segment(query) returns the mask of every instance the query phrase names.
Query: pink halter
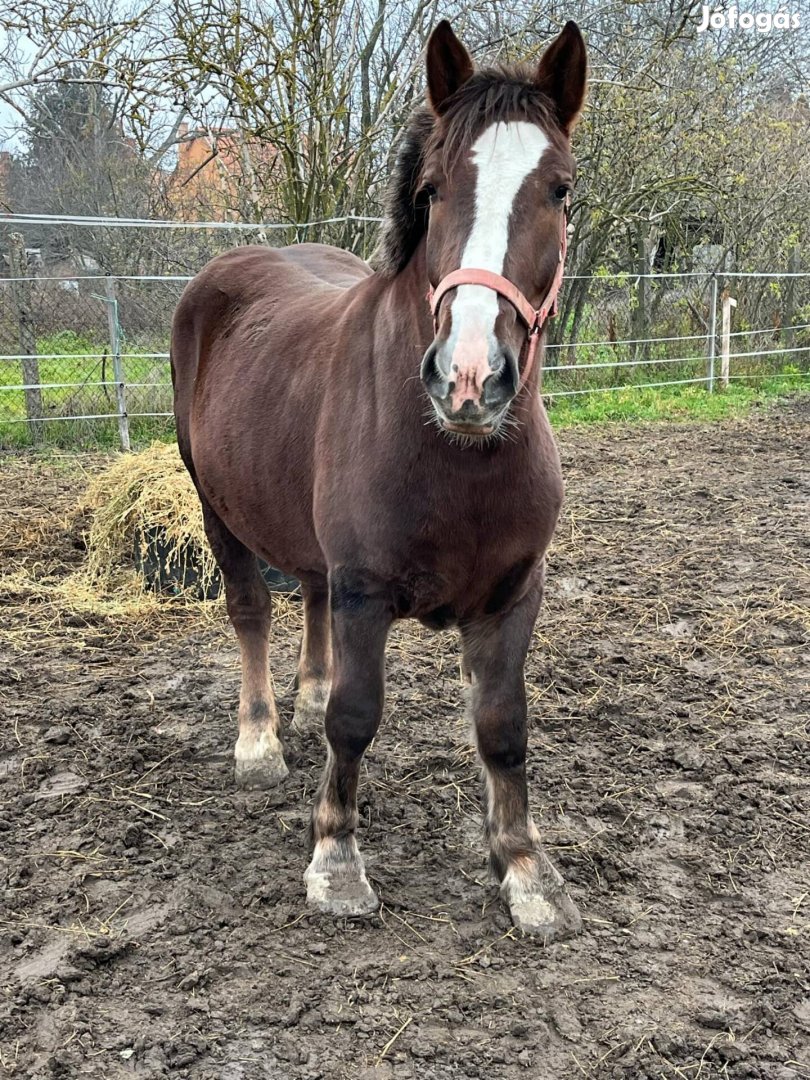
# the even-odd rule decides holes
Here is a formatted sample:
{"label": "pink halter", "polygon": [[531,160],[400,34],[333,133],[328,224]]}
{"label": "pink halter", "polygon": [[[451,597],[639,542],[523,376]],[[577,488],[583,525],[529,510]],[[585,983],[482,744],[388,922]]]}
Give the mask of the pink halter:
{"label": "pink halter", "polygon": [[538,309],[534,309],[521,291],[505,277],[488,270],[472,268],[463,268],[452,272],[442,279],[437,288],[428,290],[427,299],[432,311],[434,323],[434,332],[438,332],[438,315],[441,302],[447,292],[461,285],[475,284],[489,288],[510,302],[526,325],[528,345],[525,366],[521,377],[520,390],[524,387],[530,378],[534,365],[541,332],[547,319],[557,315],[557,299],[563,277],[567,246],[567,216],[564,210],[563,215],[558,263],[553,280],[544,300]]}

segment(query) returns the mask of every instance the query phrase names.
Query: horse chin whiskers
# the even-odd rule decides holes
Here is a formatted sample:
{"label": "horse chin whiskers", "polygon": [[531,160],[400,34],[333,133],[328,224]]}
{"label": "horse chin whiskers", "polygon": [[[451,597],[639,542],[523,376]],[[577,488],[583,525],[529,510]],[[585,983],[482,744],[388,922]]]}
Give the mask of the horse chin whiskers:
{"label": "horse chin whiskers", "polygon": [[503,441],[507,441],[513,443],[517,443],[517,433],[522,425],[516,416],[515,417],[510,408],[508,408],[502,419],[496,431],[496,435]]}
{"label": "horse chin whiskers", "polygon": [[425,426],[434,426],[454,446],[462,448],[489,448],[500,443],[516,441],[515,431],[520,425],[508,406],[502,415],[495,422],[491,431],[484,434],[478,435],[460,431],[455,431],[445,426],[446,418],[440,414],[432,400],[424,413],[425,419]]}

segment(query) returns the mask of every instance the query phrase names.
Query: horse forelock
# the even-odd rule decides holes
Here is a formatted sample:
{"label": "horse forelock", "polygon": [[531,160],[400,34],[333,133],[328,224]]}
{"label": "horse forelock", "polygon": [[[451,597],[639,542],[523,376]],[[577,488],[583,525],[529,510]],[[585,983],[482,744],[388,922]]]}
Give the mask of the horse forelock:
{"label": "horse forelock", "polygon": [[450,170],[486,127],[492,124],[520,120],[539,125],[551,140],[564,139],[555,118],[553,104],[534,82],[534,72],[527,67],[509,68],[497,67],[478,71],[449,98],[440,119],[425,105],[414,111],[400,141],[384,203],[384,217],[377,247],[371,259],[372,266],[385,276],[394,276],[406,266],[428,226],[429,204],[418,197],[423,159],[433,150],[440,149],[445,170]]}
{"label": "horse forelock", "polygon": [[439,124],[434,128],[431,137],[441,148],[445,170],[451,170],[460,157],[475,141],[484,129],[495,123],[523,121],[539,126],[549,138],[562,137],[554,117],[553,103],[534,81],[534,72],[526,66],[515,68],[494,67],[477,72],[449,98]]}

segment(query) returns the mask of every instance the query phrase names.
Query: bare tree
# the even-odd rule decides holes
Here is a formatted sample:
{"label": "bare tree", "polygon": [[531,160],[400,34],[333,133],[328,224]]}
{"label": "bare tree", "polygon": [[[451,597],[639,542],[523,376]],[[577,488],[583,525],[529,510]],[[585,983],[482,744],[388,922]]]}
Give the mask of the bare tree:
{"label": "bare tree", "polygon": [[[81,183],[106,194],[92,204],[108,213],[143,213],[219,215],[246,221],[304,222],[379,211],[397,136],[422,87],[421,48],[437,13],[435,0],[151,0],[140,8],[130,0],[14,0],[0,16],[8,45],[0,58],[0,97],[30,131],[45,85],[84,87],[104,103],[104,123],[119,134],[149,178],[146,200],[113,194],[129,190],[123,179],[104,188],[97,157]],[[805,33],[697,33],[698,0],[618,2],[527,0],[508,6],[497,0],[472,0],[458,9],[456,21],[479,61],[532,59],[568,17],[576,18],[588,36],[592,70],[590,102],[576,137],[581,176],[573,212],[572,267],[582,273],[651,265],[687,269],[695,247],[710,245],[746,269],[783,262],[808,227],[808,110],[804,100],[810,36]],[[352,223],[271,236],[277,243],[316,237],[367,251],[374,240],[368,228]],[[585,285],[565,290],[566,318],[557,323],[569,336],[586,309]],[[207,148],[194,177],[175,169],[179,145],[203,139]],[[78,190],[65,188],[64,210],[91,204]],[[174,239],[169,245],[192,265],[201,252]],[[792,0],[805,25],[810,25],[810,0]],[[36,191],[32,185],[14,204],[29,209]],[[146,244],[141,256],[156,258],[155,244]]]}

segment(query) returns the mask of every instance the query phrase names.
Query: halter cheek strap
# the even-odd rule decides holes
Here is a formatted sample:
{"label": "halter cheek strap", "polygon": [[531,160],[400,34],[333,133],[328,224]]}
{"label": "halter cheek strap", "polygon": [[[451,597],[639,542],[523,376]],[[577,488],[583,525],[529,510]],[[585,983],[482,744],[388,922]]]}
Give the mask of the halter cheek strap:
{"label": "halter cheek strap", "polygon": [[527,343],[526,358],[519,389],[526,385],[532,373],[542,330],[547,320],[557,314],[557,298],[562,283],[567,247],[567,214],[563,213],[558,264],[550,287],[540,307],[535,309],[520,290],[508,279],[489,270],[473,268],[462,268],[454,271],[444,277],[436,288],[428,290],[427,299],[433,315],[434,333],[438,333],[438,319],[441,302],[447,292],[461,285],[480,285],[492,290],[511,303],[527,327]]}

